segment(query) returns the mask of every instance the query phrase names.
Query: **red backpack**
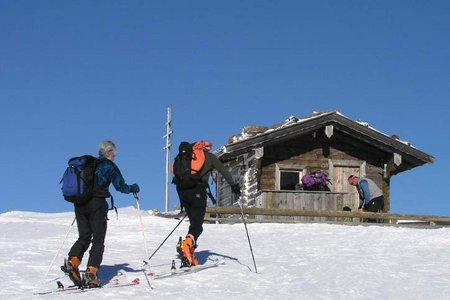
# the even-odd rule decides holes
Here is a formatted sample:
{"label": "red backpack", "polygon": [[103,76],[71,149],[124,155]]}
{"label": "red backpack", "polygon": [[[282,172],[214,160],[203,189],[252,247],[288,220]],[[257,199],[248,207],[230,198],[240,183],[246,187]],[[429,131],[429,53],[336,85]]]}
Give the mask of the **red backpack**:
{"label": "red backpack", "polygon": [[205,155],[204,151],[205,147],[205,142],[201,141],[193,144],[186,142],[180,143],[178,155],[175,158],[174,162],[172,166],[172,170],[174,177],[172,183],[176,185],[178,189],[189,189],[194,187],[201,182],[201,177],[200,172],[204,165],[205,159]]}

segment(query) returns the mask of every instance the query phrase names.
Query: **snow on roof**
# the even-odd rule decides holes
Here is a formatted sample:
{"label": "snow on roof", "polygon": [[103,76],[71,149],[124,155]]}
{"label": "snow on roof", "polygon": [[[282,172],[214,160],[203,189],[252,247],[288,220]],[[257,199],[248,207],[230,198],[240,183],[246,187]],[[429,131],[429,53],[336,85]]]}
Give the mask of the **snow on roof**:
{"label": "snow on roof", "polygon": [[[351,121],[355,122],[359,124],[383,135],[387,137],[392,138],[404,144],[413,147],[409,142],[400,140],[397,135],[390,136],[387,134],[380,131],[369,125],[369,123],[361,120],[354,121],[338,111],[332,110],[323,112],[313,111],[313,115],[302,118],[300,118],[293,116],[289,116],[283,123],[268,127],[266,130],[258,132],[250,132],[246,130],[248,126],[243,128],[241,133],[233,136],[229,138],[228,144],[231,144],[254,137],[260,135],[275,131],[288,127],[314,119],[322,117],[326,115],[335,114],[339,115]],[[226,145],[218,152],[226,153]]]}

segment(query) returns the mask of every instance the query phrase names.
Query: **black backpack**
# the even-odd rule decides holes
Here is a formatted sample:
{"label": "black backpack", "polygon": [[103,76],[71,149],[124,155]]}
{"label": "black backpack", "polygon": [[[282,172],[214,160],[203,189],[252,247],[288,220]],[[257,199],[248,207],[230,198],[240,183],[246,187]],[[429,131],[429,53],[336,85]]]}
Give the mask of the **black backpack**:
{"label": "black backpack", "polygon": [[194,154],[193,149],[191,144],[187,142],[182,142],[179,147],[179,152],[174,161],[172,168],[174,176],[172,182],[172,183],[176,185],[177,189],[189,189],[194,187],[201,182],[201,178],[200,171],[192,172],[191,164]]}
{"label": "black backpack", "polygon": [[68,162],[68,166],[60,182],[64,199],[69,202],[76,204],[82,204],[86,203],[93,198],[95,187],[95,171],[99,161],[98,159],[90,155],[83,155],[85,156],[71,158]]}

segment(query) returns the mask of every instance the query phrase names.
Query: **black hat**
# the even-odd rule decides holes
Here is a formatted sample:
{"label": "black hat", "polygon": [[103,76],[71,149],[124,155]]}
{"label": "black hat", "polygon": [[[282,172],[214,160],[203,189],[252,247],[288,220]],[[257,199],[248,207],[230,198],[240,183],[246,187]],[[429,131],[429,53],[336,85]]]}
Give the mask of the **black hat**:
{"label": "black hat", "polygon": [[186,141],[182,141],[179,146],[179,152],[185,151],[192,150],[192,146],[191,143],[190,143]]}

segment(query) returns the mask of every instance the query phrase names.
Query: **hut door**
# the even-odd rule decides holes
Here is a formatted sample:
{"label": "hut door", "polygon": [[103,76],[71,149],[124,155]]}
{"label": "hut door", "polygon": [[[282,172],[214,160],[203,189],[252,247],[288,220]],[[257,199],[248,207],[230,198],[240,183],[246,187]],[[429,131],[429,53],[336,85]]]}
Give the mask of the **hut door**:
{"label": "hut door", "polygon": [[360,168],[358,167],[334,166],[333,170],[332,183],[332,191],[337,192],[348,193],[343,196],[343,207],[348,206],[354,211],[358,210],[359,202],[359,196],[356,188],[348,184],[347,178],[351,175],[359,176],[360,172]]}

